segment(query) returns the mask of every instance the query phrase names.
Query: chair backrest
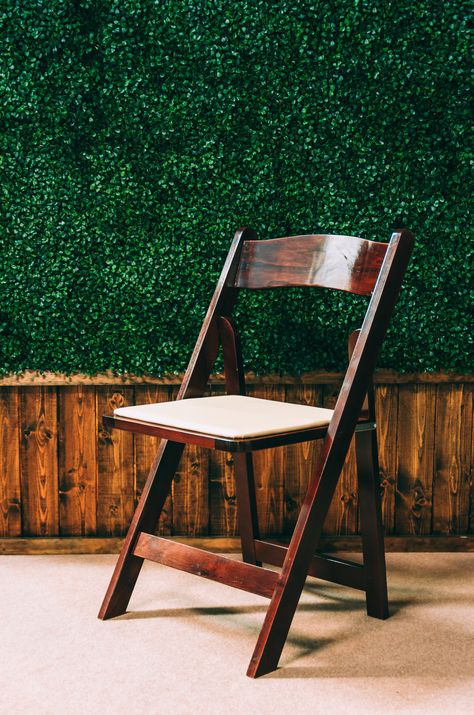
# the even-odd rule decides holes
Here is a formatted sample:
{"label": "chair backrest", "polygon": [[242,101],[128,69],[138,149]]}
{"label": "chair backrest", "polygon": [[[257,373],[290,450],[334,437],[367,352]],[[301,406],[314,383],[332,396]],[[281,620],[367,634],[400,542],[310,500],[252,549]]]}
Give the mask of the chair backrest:
{"label": "chair backrest", "polygon": [[264,240],[247,240],[243,242],[241,256],[233,285],[238,288],[261,289],[288,286],[315,286],[342,290],[361,295],[370,295],[373,290],[386,254],[388,244],[365,240],[357,237],[340,235],[304,235]]}
{"label": "chair backrest", "polygon": [[181,399],[202,396],[221,343],[224,350],[224,365],[228,392],[243,394],[244,387],[243,366],[238,336],[231,317],[240,288],[261,289],[284,286],[317,286],[346,291],[371,297],[358,338],[351,347],[351,357],[329,432],[338,424],[342,413],[353,415],[360,411],[381,342],[389,323],[413,246],[413,235],[403,228],[393,233],[389,243],[374,242],[355,237],[331,235],[309,235],[272,239],[259,241],[255,232],[247,227],[236,232],[207,312],[177,398]]}

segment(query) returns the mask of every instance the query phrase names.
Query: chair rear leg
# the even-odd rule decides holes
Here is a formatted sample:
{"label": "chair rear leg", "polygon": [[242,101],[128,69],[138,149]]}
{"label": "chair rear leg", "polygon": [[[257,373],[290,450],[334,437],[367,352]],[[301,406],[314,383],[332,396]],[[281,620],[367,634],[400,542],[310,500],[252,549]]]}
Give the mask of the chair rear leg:
{"label": "chair rear leg", "polygon": [[360,517],[364,563],[366,572],[366,589],[367,611],[368,615],[380,619],[389,618],[383,526],[382,521],[376,431],[369,431],[359,432],[355,435]]}
{"label": "chair rear leg", "polygon": [[255,539],[259,538],[258,518],[255,491],[252,454],[251,452],[236,452],[234,455],[234,469],[238,514],[238,519],[242,550],[242,554],[244,562],[262,566],[261,562],[257,561],[255,550]]}
{"label": "chair rear leg", "polygon": [[137,579],[143,563],[143,558],[138,557],[133,554],[136,540],[142,531],[149,533],[154,530],[171,487],[172,481],[185,445],[163,440],[151,468],[141,497],[133,518],[98,616],[102,620],[121,615],[125,613]]}

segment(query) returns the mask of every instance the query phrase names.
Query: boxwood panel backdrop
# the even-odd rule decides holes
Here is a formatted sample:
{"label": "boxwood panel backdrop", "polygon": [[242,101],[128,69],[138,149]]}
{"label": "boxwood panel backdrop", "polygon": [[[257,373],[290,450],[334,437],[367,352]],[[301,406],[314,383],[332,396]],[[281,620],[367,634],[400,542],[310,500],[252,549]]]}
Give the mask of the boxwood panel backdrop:
{"label": "boxwood panel backdrop", "polygon": [[[467,2],[446,3],[441,0],[384,0],[290,1],[174,0],[147,3],[140,0],[6,0],[2,7],[2,193],[0,289],[0,369],[5,372],[29,369],[93,373],[108,370],[156,373],[183,370],[221,263],[236,227],[247,223],[265,237],[311,232],[349,233],[386,241],[395,225],[407,224],[417,236],[417,249],[380,364],[397,370],[472,370],[472,334],[468,329],[469,272],[473,253],[466,234],[468,190],[467,88]],[[323,304],[317,291],[250,295],[238,309],[250,319],[245,345],[246,367],[259,372],[342,369],[347,331],[358,323],[359,299],[332,294]]]}

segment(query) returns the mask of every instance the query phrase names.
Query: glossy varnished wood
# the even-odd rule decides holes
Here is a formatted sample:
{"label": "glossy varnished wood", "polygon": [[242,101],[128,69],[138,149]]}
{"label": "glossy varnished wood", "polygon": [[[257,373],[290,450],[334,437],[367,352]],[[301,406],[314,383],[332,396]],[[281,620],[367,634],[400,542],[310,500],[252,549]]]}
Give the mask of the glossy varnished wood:
{"label": "glossy varnished wood", "polygon": [[377,282],[378,289],[374,292],[352,355],[346,375],[324,443],[321,457],[315,468],[282,569],[282,573],[274,593],[247,672],[250,677],[258,677],[275,669],[285,642],[306,577],[311,559],[321,534],[322,526],[361,410],[382,341],[389,324],[390,317],[397,298],[413,246],[413,237],[409,232],[401,230],[392,236]]}
{"label": "glossy varnished wood", "polygon": [[[377,428],[370,432],[355,432],[354,436],[359,502],[360,528],[366,576],[365,583],[367,610],[368,615],[382,619],[388,618],[388,600],[381,502],[380,475],[379,470]],[[367,379],[367,391],[362,406],[362,412],[376,426],[376,404],[372,378]],[[349,337],[348,349],[349,359],[351,359],[362,331],[356,329]]]}
{"label": "glossy varnished wood", "polygon": [[370,241],[355,237],[332,235],[303,235],[259,241],[245,241],[235,283],[238,288],[260,289],[286,286],[315,286],[342,290],[363,295],[370,295],[375,285],[387,248],[387,244]]}
{"label": "glossy varnished wood", "polygon": [[198,548],[168,540],[145,533],[140,533],[134,551],[134,555],[144,558],[209,579],[246,591],[270,598],[273,593],[278,576],[275,572],[246,563],[233,560]]}
{"label": "glossy varnished wood", "polygon": [[[107,430],[117,429],[131,432],[156,436],[184,444],[192,444],[211,449],[233,452],[242,452],[255,451],[322,438],[327,433],[327,426],[317,427],[242,439],[219,438],[214,435],[143,422],[133,419],[112,415],[103,415],[102,422]],[[355,428],[359,431],[369,430],[373,428],[373,423],[367,422],[366,418],[362,418]],[[265,386],[252,394],[256,396],[275,393],[275,388],[271,386]]]}
{"label": "glossy varnished wood", "polygon": [[[286,452],[284,445],[298,443],[302,440],[293,434],[293,442],[287,442],[286,438],[281,435],[283,442],[275,438],[272,443],[266,443],[267,448],[254,451],[253,456],[255,472],[256,500],[259,518],[259,525],[263,534],[277,534],[282,532],[284,520],[284,481],[286,470]],[[274,399],[278,396],[278,392],[273,385],[248,388],[251,396],[262,399]],[[325,433],[326,427],[323,432],[319,432],[320,437]]]}
{"label": "glossy varnished wood", "polygon": [[[135,511],[114,571],[98,615],[100,619],[112,618],[125,612],[143,563],[143,559],[133,554],[133,550],[137,537],[142,530],[148,533],[154,531],[159,520],[163,507],[170,492],[172,479],[178,466],[184,446],[173,442],[162,441],[152,465],[138,505]],[[162,459],[165,454],[167,459]],[[155,478],[158,473],[160,478]]]}
{"label": "glossy varnished wood", "polygon": [[[272,434],[266,436],[235,440],[224,438],[219,438],[212,435],[167,427],[111,415],[103,415],[103,424],[108,430],[116,429],[145,434],[153,435],[185,444],[193,444],[208,448],[233,452],[255,451],[283,445],[321,438],[325,435],[328,427],[319,427]],[[371,427],[364,422],[358,427],[362,429]],[[263,394],[261,389],[258,394]]]}
{"label": "glossy varnished wood", "polygon": [[[308,575],[313,577],[347,586],[361,590],[365,590],[366,586],[366,570],[364,564],[362,564],[338,558],[332,558],[325,555],[314,555],[311,560],[308,569]],[[284,563],[287,553],[288,547],[265,541],[258,540],[256,543],[256,553],[258,558],[264,563],[280,566]]]}
{"label": "glossy varnished wood", "polygon": [[381,619],[385,619],[389,616],[385,557],[380,492],[380,486],[376,431],[355,434],[357,473],[360,510],[360,524],[364,561],[367,576],[366,583],[366,598],[368,615]]}
{"label": "glossy varnished wood", "polygon": [[[254,462],[252,452],[235,452],[233,463],[234,467],[234,480],[238,509],[237,515],[242,548],[242,554],[244,562],[261,566],[261,562],[257,559],[255,551],[255,539],[259,538],[260,532],[254,472]],[[246,396],[246,389],[243,362],[239,335],[234,322],[230,317],[221,316],[218,321],[220,335],[223,352],[226,387],[227,394]]]}

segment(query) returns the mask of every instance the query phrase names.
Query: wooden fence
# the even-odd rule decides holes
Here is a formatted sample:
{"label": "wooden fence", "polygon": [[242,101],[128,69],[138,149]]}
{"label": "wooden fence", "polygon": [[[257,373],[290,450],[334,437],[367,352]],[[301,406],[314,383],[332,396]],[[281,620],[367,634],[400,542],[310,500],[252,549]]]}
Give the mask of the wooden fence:
{"label": "wooden fence", "polygon": [[[157,448],[157,439],[118,431],[109,434],[102,426],[101,416],[122,405],[170,400],[176,396],[178,380],[152,380],[105,377],[89,378],[27,375],[0,379],[0,534],[3,551],[15,552],[14,544],[27,537],[120,537],[125,533],[146,478],[147,471]],[[474,533],[473,440],[474,376],[424,375],[416,376],[379,373],[376,380],[376,399],[384,522],[387,535],[415,537],[464,536]],[[159,533],[194,537],[237,535],[237,516],[231,455],[190,446],[186,449],[159,527]],[[308,481],[311,464],[320,446],[308,443],[254,453],[259,519],[263,535],[290,536]],[[333,407],[341,382],[341,375],[325,373],[295,378],[249,378],[249,395]],[[326,535],[348,536],[358,533],[358,500],[353,453],[351,449],[325,524]],[[223,393],[222,379],[217,377],[210,386],[212,394]]]}

